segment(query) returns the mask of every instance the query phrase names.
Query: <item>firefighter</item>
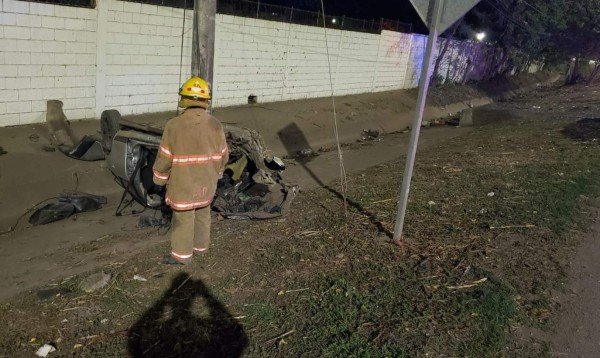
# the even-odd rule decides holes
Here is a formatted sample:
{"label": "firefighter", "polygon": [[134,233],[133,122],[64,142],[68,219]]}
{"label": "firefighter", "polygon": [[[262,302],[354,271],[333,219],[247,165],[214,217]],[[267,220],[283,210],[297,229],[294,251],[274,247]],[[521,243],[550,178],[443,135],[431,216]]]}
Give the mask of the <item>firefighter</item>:
{"label": "firefighter", "polygon": [[180,92],[179,107],[186,108],[182,114],[170,120],[165,126],[156,161],[153,167],[154,183],[159,186],[166,186],[166,202],[173,210],[173,217],[171,239],[171,254],[165,257],[165,263],[173,265],[189,264],[192,260],[193,254],[207,251],[210,243],[210,226],[211,222],[210,207],[214,197],[218,180],[222,175],[228,160],[228,148],[223,128],[220,122],[207,112],[211,95],[209,87],[203,79],[194,76],[182,85]]}

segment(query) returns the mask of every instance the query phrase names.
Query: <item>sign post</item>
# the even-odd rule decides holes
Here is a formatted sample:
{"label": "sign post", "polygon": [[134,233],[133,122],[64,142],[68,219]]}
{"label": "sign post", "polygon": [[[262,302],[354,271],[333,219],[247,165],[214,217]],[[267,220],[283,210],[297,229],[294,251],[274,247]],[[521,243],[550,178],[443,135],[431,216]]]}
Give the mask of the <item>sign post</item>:
{"label": "sign post", "polygon": [[423,117],[428,90],[430,83],[431,73],[433,60],[435,56],[438,35],[444,31],[461,17],[476,4],[481,0],[452,0],[450,7],[446,8],[450,1],[442,0],[411,0],[413,5],[423,20],[430,30],[427,42],[425,55],[422,66],[414,121],[413,122],[402,184],[400,194],[393,238],[397,242],[402,239],[403,229],[412,175]]}

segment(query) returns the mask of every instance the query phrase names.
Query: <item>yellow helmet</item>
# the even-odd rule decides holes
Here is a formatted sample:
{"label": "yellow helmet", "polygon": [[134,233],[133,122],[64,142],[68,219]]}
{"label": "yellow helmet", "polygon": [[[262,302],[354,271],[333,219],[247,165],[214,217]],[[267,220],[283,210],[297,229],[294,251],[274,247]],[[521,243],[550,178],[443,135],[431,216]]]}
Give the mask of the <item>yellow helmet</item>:
{"label": "yellow helmet", "polygon": [[186,81],[180,89],[179,95],[189,97],[193,99],[201,99],[210,100],[211,98],[210,89],[206,81],[201,78],[197,77],[193,77]]}

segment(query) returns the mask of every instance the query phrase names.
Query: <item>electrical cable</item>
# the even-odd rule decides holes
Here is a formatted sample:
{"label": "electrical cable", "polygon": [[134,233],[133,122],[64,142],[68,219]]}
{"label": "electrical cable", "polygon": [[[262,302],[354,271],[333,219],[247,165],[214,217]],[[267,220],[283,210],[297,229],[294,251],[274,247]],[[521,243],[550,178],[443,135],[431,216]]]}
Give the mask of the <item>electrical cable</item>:
{"label": "electrical cable", "polygon": [[[183,58],[183,54],[184,44],[185,32],[186,14],[187,4],[187,0],[184,0],[183,18],[182,31],[181,39],[180,60],[179,82],[180,85],[182,82],[182,78]],[[178,90],[177,99],[176,116],[180,115],[179,114],[179,92]]]}
{"label": "electrical cable", "polygon": [[321,4],[323,23],[324,33],[325,33],[326,51],[328,63],[329,75],[329,79],[331,91],[331,96],[333,109],[334,131],[335,136],[337,144],[338,156],[340,167],[340,179],[341,189],[344,205],[344,212],[347,217],[347,201],[346,194],[348,186],[346,173],[344,165],[342,148],[340,143],[337,119],[333,80],[332,78],[331,63],[329,49],[327,32],[326,19],[324,5],[324,0],[320,0]]}
{"label": "electrical cable", "polygon": [[502,16],[507,20],[515,25],[521,29],[528,32],[537,32],[531,29],[530,29],[519,23],[501,10],[489,0],[487,0],[487,3],[495,9]]}

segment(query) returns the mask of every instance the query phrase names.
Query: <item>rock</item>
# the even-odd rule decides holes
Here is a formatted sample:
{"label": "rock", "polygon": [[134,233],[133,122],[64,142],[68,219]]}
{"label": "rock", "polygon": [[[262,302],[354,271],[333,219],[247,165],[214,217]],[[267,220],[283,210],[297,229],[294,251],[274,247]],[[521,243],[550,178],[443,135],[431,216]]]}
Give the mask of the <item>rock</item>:
{"label": "rock", "polygon": [[459,124],[461,127],[468,126],[473,126],[473,110],[471,109],[466,109],[461,112],[460,117]]}
{"label": "rock", "polygon": [[427,128],[431,126],[431,122],[429,121],[423,121],[422,123],[422,127],[423,127]]}
{"label": "rock", "polygon": [[56,351],[56,348],[53,346],[48,344],[44,344],[43,346],[39,348],[36,352],[36,355],[39,357],[47,357],[49,353]]}
{"label": "rock", "polygon": [[110,281],[113,276],[109,273],[107,274],[103,272],[98,272],[100,273],[93,274],[82,280],[78,287],[85,292],[92,292],[102,288],[106,286]]}

